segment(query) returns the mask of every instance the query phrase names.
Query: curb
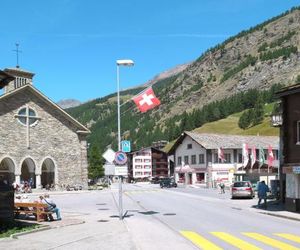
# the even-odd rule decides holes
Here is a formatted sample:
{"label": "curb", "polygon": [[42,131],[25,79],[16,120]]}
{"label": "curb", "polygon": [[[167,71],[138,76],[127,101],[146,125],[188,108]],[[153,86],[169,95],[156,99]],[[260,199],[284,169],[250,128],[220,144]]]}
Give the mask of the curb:
{"label": "curb", "polygon": [[27,231],[14,234],[10,235],[9,239],[10,238],[15,239],[18,239],[19,236],[25,235],[33,233],[47,230],[51,229],[52,228],[48,225],[42,225],[38,228]]}
{"label": "curb", "polygon": [[282,218],[296,221],[300,221],[300,218],[297,218],[284,215],[277,214],[266,212],[258,212],[258,213],[272,216]]}

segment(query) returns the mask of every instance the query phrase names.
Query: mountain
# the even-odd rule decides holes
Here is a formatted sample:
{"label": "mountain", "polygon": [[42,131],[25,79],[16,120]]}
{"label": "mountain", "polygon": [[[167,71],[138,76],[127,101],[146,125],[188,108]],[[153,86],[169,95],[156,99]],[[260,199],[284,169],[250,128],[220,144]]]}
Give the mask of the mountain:
{"label": "mountain", "polygon": [[61,108],[66,109],[79,106],[82,103],[78,100],[74,99],[64,99],[57,102],[57,103]]}
{"label": "mountain", "polygon": [[[300,44],[300,8],[296,7],[280,15],[236,35],[208,50],[196,60],[186,65],[179,70],[172,74],[162,75],[145,84],[122,92],[121,127],[122,137],[131,140],[134,149],[149,145],[155,140],[172,140],[185,130],[191,130],[201,126],[206,123],[224,118],[231,114],[253,108],[257,101],[261,100],[265,103],[274,102],[273,93],[284,85],[290,85],[300,81],[300,56],[299,52]],[[83,123],[88,125],[92,132],[88,139],[91,144],[99,146],[102,153],[108,144],[116,148],[117,115],[116,94],[111,95],[85,103],[75,108],[68,109],[68,112]],[[150,84],[153,86],[154,91],[161,101],[161,105],[157,108],[144,114],[139,113],[130,99],[134,95]]]}

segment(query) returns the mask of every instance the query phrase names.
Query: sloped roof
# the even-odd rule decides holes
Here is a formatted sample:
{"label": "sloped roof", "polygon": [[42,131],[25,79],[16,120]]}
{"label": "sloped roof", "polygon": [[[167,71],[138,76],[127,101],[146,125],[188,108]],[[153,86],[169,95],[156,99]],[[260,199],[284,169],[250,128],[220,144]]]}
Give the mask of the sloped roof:
{"label": "sloped roof", "polygon": [[200,133],[190,132],[186,131],[179,137],[169,152],[170,153],[174,152],[178,146],[183,140],[187,135],[200,145],[207,149],[215,149],[219,148],[228,149],[235,149],[242,148],[242,143],[246,143],[250,146],[254,146],[257,148],[261,147],[265,149],[269,147],[269,144],[274,149],[278,149],[279,145],[279,137],[275,136],[250,136],[217,134]]}
{"label": "sloped roof", "polygon": [[61,113],[63,117],[64,117],[79,129],[75,132],[83,134],[89,134],[90,130],[83,125],[74,118],[71,116],[60,107],[56,104],[34,87],[30,84],[27,84],[7,93],[0,96],[0,102],[4,101],[8,98],[13,96],[23,91],[27,90],[34,94],[37,98],[41,99],[47,103],[48,105],[57,110]]}
{"label": "sloped roof", "polygon": [[279,142],[279,137],[275,136],[249,136],[235,135],[213,134],[202,134],[191,132],[184,132],[198,143],[207,149],[214,149],[222,147],[222,148],[227,149],[241,148],[243,143],[245,143],[258,147],[266,148],[270,145],[274,148],[278,148]]}
{"label": "sloped roof", "polygon": [[15,77],[1,70],[0,71],[0,89],[7,85],[9,82],[15,79]]}
{"label": "sloped roof", "polygon": [[274,94],[276,94],[276,97],[282,97],[292,94],[299,93],[300,91],[300,84],[294,84],[296,85],[291,85],[283,88]]}

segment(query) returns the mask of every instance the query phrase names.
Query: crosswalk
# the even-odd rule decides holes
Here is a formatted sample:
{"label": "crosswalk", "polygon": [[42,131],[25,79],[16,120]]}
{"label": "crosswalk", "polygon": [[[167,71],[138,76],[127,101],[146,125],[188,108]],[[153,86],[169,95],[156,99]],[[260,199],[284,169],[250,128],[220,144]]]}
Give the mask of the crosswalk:
{"label": "crosswalk", "polygon": [[[200,249],[209,250],[236,249],[250,250],[269,249],[294,250],[300,250],[300,237],[299,235],[284,233],[275,233],[270,235],[252,232],[244,232],[231,234],[226,232],[211,232],[205,237],[193,231],[180,231],[181,234],[195,245]],[[228,246],[229,247],[224,247],[224,243]],[[219,243],[222,242],[222,244]]]}
{"label": "crosswalk", "polygon": [[133,194],[148,193],[153,193],[161,191],[161,189],[144,189],[142,190],[127,190],[123,192],[126,194]]}

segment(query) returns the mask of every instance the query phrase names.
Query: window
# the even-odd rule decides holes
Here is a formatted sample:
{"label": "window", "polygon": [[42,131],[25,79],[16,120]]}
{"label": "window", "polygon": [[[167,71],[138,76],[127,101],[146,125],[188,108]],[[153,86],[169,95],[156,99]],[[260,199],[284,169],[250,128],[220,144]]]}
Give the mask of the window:
{"label": "window", "polygon": [[296,144],[299,145],[300,145],[300,121],[297,121],[297,140]]}
{"label": "window", "polygon": [[142,169],[142,165],[135,165],[135,169]]}
{"label": "window", "polygon": [[191,158],[191,164],[195,165],[196,163],[196,155],[192,155]]}
{"label": "window", "polygon": [[192,149],[192,144],[187,144],[187,149]]}
{"label": "window", "polygon": [[231,163],[231,154],[227,153],[224,154],[225,162],[226,163]]}
{"label": "window", "polygon": [[189,164],[189,156],[184,156],[184,164]]}
{"label": "window", "polygon": [[152,161],[149,159],[144,159],[144,162],[148,163]]}
{"label": "window", "polygon": [[182,163],[182,158],[183,157],[179,156],[177,161],[177,165],[181,165]]}
{"label": "window", "polygon": [[218,160],[218,154],[216,152],[214,155],[214,163],[218,163],[219,158]]}
{"label": "window", "polygon": [[29,118],[29,125],[34,125],[38,120],[38,118],[35,111],[32,109],[28,107],[23,107],[25,108],[20,109],[17,116],[16,114],[16,116],[21,124],[26,125],[27,125],[27,121]]}
{"label": "window", "polygon": [[141,163],[142,161],[142,159],[135,159],[135,163]]}
{"label": "window", "polygon": [[199,164],[204,164],[204,154],[199,154]]}
{"label": "window", "polygon": [[239,153],[238,156],[238,163],[242,163],[243,161],[243,159],[242,161],[243,157],[241,153]]}

